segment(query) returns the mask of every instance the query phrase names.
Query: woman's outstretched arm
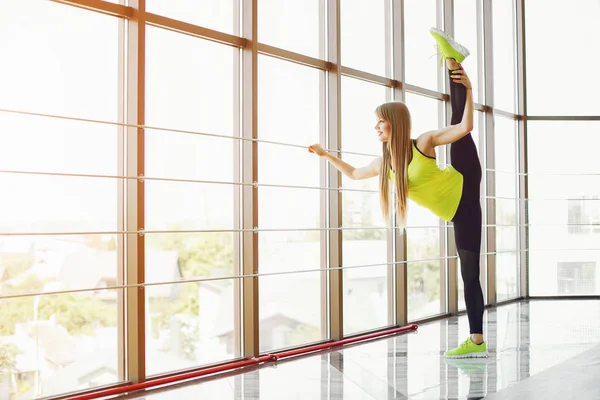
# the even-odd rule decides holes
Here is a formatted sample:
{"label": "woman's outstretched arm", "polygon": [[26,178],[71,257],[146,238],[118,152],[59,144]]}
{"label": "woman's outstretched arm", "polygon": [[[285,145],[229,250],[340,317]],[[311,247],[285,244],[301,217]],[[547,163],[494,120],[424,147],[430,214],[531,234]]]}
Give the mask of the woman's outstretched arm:
{"label": "woman's outstretched arm", "polygon": [[336,169],[352,180],[360,180],[378,176],[381,165],[381,157],[377,157],[370,163],[364,167],[356,168],[327,152],[317,144],[309,145],[309,151],[327,159]]}

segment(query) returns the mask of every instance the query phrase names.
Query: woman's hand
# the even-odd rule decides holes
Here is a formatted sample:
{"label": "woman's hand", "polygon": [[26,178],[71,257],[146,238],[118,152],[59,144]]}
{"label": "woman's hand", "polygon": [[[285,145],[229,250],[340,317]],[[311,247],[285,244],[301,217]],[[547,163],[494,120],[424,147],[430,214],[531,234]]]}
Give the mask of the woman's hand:
{"label": "woman's hand", "polygon": [[309,152],[317,154],[319,156],[325,156],[327,153],[321,146],[317,144],[312,144],[314,145],[309,146],[308,150]]}
{"label": "woman's hand", "polygon": [[453,80],[453,82],[460,83],[462,83],[467,89],[471,89],[472,87],[470,80],[466,73],[463,69],[459,69],[459,70],[452,71],[452,73],[451,77]]}

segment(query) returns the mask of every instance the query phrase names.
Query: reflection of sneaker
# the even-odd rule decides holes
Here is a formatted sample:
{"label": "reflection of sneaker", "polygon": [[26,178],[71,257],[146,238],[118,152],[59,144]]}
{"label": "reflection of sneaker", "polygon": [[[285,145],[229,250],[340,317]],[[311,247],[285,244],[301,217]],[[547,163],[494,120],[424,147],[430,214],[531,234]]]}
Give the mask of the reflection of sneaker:
{"label": "reflection of sneaker", "polygon": [[458,369],[465,374],[468,375],[479,372],[483,372],[487,368],[488,360],[481,358],[458,359],[456,358],[446,358],[445,361],[447,365],[454,367]]}
{"label": "reflection of sneaker", "polygon": [[446,357],[451,358],[483,358],[488,356],[487,347],[485,342],[478,345],[471,341],[470,336],[460,345],[456,348],[448,351],[445,354]]}
{"label": "reflection of sneaker", "polygon": [[442,60],[449,58],[455,59],[457,63],[462,63],[466,57],[470,55],[470,51],[454,40],[454,39],[444,32],[436,28],[430,28],[430,34],[433,36],[437,43],[438,52],[442,55]]}

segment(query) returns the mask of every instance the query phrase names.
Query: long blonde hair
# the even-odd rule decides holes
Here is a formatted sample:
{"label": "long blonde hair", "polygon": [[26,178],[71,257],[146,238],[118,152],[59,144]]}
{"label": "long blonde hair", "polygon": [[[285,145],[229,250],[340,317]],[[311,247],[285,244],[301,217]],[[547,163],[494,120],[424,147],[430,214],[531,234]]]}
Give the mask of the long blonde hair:
{"label": "long blonde hair", "polygon": [[[406,105],[401,102],[389,102],[383,104],[376,108],[375,112],[377,116],[390,124],[391,129],[388,141],[383,143],[383,153],[380,174],[380,198],[382,210],[386,220],[389,220],[389,211],[390,207],[389,194],[389,173],[393,165],[395,168],[395,182],[397,206],[397,215],[399,225],[404,226],[407,206],[408,184],[408,166],[412,158],[412,147],[410,135],[411,131],[411,120],[410,113]],[[392,165],[392,158],[394,162]]]}

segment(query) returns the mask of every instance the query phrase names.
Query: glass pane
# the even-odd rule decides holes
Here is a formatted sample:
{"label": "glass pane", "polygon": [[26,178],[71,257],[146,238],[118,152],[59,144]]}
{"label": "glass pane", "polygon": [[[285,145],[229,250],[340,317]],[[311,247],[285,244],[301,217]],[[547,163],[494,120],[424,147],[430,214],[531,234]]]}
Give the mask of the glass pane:
{"label": "glass pane", "polygon": [[[349,228],[342,233],[342,247],[343,267],[360,267],[346,269],[343,274],[344,284],[344,333],[350,334],[374,329],[388,325],[388,263],[392,259],[388,258],[387,229],[380,229],[386,227],[380,207],[378,188],[378,178],[356,181],[350,180],[342,176],[342,187],[360,190],[360,192],[348,191],[342,193],[343,228]],[[375,108],[386,101],[386,88],[354,79],[342,77],[342,151],[351,151],[376,155],[381,154],[382,143],[378,141],[374,128],[376,120],[374,113]],[[374,157],[343,154],[343,160],[356,167],[367,165]]]}
{"label": "glass pane", "polygon": [[[116,383],[124,379],[119,374],[118,298],[123,293],[119,290],[105,290],[119,284],[117,245],[118,235],[117,189],[122,181],[112,178],[81,177],[12,173],[6,171],[48,173],[118,175],[117,148],[119,127],[108,125],[2,112],[0,116],[0,141],[5,144],[0,151],[0,187],[6,195],[0,199],[0,256],[0,293],[4,296],[30,294],[30,296],[0,299],[1,390],[7,397],[34,398],[47,397]],[[0,36],[11,39],[0,42],[0,50],[6,59],[19,61],[0,64],[0,109],[118,122],[119,88],[119,19],[52,2],[2,1],[0,5]],[[48,294],[67,290],[84,290],[77,293]],[[73,234],[77,232],[114,232],[106,234]],[[90,372],[90,358],[98,369]],[[20,236],[14,233],[33,233]]]}
{"label": "glass pane", "polygon": [[[0,113],[0,141],[11,145],[0,146],[0,170],[86,174],[118,175],[117,150],[119,128],[111,125],[34,116],[5,113]],[[22,188],[18,190],[28,190],[32,192],[34,188]]]}
{"label": "glass pane", "polygon": [[[12,287],[3,288],[3,295],[9,295],[13,287],[23,289],[23,285],[29,285],[27,292],[35,291],[40,293],[34,296],[5,299],[0,300],[0,313],[2,317],[0,328],[0,337],[2,341],[3,367],[10,364],[9,388],[21,396],[14,398],[35,398],[56,396],[69,392],[113,384],[121,380],[119,376],[119,337],[117,327],[118,315],[117,290],[101,290],[76,293],[54,294],[43,294],[65,289],[56,277],[43,277],[34,273]],[[69,241],[52,240],[52,250],[60,252],[59,247]],[[85,272],[76,268],[70,271],[80,271],[79,279],[87,279]],[[94,360],[97,366],[90,374],[90,360]]]}
{"label": "glass pane", "polygon": [[408,284],[408,308],[409,320],[414,320],[442,313],[445,308],[445,299],[442,307],[440,296],[441,269],[444,265],[443,259],[439,259],[441,255],[440,240],[440,228],[409,228],[405,231],[408,235],[408,262],[407,266]]}
{"label": "glass pane", "polygon": [[[363,190],[370,190],[374,192],[354,192],[350,191],[342,192],[342,225],[344,229],[342,236],[342,266],[349,268],[344,271],[344,334],[350,334],[373,329],[388,325],[388,284],[387,279],[390,268],[385,264],[392,259],[388,255],[387,232],[385,224],[381,210],[377,188],[377,179],[355,181],[363,183]],[[349,163],[359,165],[365,157],[357,156],[347,157]],[[348,187],[344,182],[343,186]]]}
{"label": "glass pane", "polygon": [[205,230],[209,229],[228,230],[233,229],[234,201],[234,192],[237,188],[230,185],[212,185],[181,182],[155,181],[145,181],[146,193],[146,230],[165,230],[169,231],[186,230]]}
{"label": "glass pane", "polygon": [[[261,274],[291,272],[287,275],[261,276],[260,281],[259,314],[261,335],[259,347],[261,352],[301,345],[327,338],[326,309],[326,272],[317,272],[297,273],[301,271],[318,269],[321,264],[321,233],[315,230],[311,231],[261,232],[259,236],[259,262]],[[288,228],[298,226],[293,221],[281,218],[282,213],[272,207],[270,213],[280,216],[279,223],[263,225],[263,216],[268,217],[265,204],[259,207],[263,212],[259,212],[260,226],[266,229]],[[318,228],[319,193],[315,190],[316,200],[304,204],[312,220]],[[261,191],[262,200],[268,195],[266,191]],[[290,199],[294,194],[288,189],[287,192]],[[286,189],[278,189],[282,196]],[[294,201],[297,207],[301,204]]]}
{"label": "glass pane", "polygon": [[[348,268],[343,272],[344,286],[344,334],[350,334],[370,330],[388,325],[388,276],[390,268],[385,264],[391,260],[391,252],[388,256],[387,230],[383,229],[386,225],[381,211],[378,187],[378,178],[354,181],[342,177],[342,188],[361,190],[361,192],[349,191],[342,192],[342,226],[344,230],[342,234],[342,266]],[[352,165],[364,165],[371,161],[371,157],[352,155],[345,155],[344,160]]]}
{"label": "glass pane", "polygon": [[[600,107],[595,94],[600,91],[600,81],[597,77],[597,66],[600,61],[600,55],[595,51],[590,51],[589,42],[585,39],[597,37],[596,23],[600,18],[600,8],[597,0],[579,0],[571,7],[564,7],[565,2],[558,0],[527,0],[525,4],[526,22],[527,84],[528,113],[532,115],[599,115]],[[576,67],[576,73],[569,74],[568,84],[563,84],[564,78],[556,75],[554,69],[548,67],[548,54],[559,48],[569,48],[569,63]],[[561,29],[547,29],[558,25]]]}
{"label": "glass pane", "polygon": [[146,8],[148,12],[179,20],[230,34],[234,34],[238,31],[239,21],[239,0],[233,0],[146,0]]}
{"label": "glass pane", "polygon": [[8,174],[2,173],[0,177],[0,188],[10,188],[10,196],[1,196],[0,201],[0,218],[2,230],[6,232],[37,233],[89,232],[113,232],[117,230],[117,181],[113,179],[78,177],[26,175],[20,174]]}
{"label": "glass pane", "polygon": [[[320,190],[271,187],[258,187],[259,229],[282,230],[259,232],[259,256],[260,274],[266,274],[286,271],[295,273],[288,275],[264,276],[260,278],[259,314],[261,335],[259,345],[261,352],[301,345],[327,338],[325,311],[326,298],[325,291],[326,274],[321,272],[297,273],[298,271],[313,270],[321,267],[321,255],[320,208],[322,194]],[[319,142],[320,129],[322,72],[292,63],[262,56],[259,60],[259,139],[303,145]],[[288,186],[320,186],[319,159],[304,148],[292,147],[259,142],[258,182]],[[288,231],[295,228],[316,230]],[[290,89],[294,93],[293,97],[288,96]],[[281,98],[289,99],[282,103]]]}
{"label": "glass pane", "polygon": [[482,164],[482,170],[483,168],[484,157],[483,155],[485,150],[484,147],[484,142],[480,143],[480,139],[481,140],[485,141],[485,114],[479,111],[475,111],[473,120],[474,124],[472,135],[475,144],[477,148],[479,157]]}
{"label": "glass pane", "polygon": [[[386,240],[370,239],[354,239],[350,237],[346,239],[346,232],[344,232],[344,267],[350,267],[343,272],[344,298],[344,334],[349,335],[384,327],[392,324],[388,320],[388,287],[387,283],[391,268],[386,265]],[[384,231],[379,231],[378,236],[382,235]],[[371,255],[366,257],[365,253]]]}
{"label": "glass pane", "polygon": [[[563,295],[596,295],[600,293],[600,285],[597,261],[600,257],[597,244],[600,239],[600,192],[600,168],[596,161],[600,135],[600,123],[577,121],[563,122],[537,121],[528,123],[529,196],[528,209],[530,227],[529,231],[530,295],[558,296]],[[569,143],[580,143],[576,151],[568,151]],[[564,142],[565,132],[569,133],[568,145]]]}
{"label": "glass pane", "polygon": [[499,0],[492,2],[493,26],[494,94],[494,106],[499,109],[511,112],[516,112],[516,99],[517,93],[516,82],[516,45],[515,24],[516,18],[514,0]]}
{"label": "glass pane", "polygon": [[[187,369],[234,358],[236,353],[235,344],[239,324],[235,323],[235,300],[236,280],[223,279],[215,281],[205,281],[189,283],[154,285],[146,288],[146,344],[147,374],[151,376],[180,369]],[[155,268],[156,279],[166,280],[177,274],[178,252],[153,250],[147,253],[147,260],[154,260],[146,263],[147,275],[150,268]],[[202,272],[193,271],[191,266],[207,256],[211,250],[211,244],[205,244],[198,240],[193,240],[196,245],[190,258],[182,262],[181,274],[203,276]],[[157,240],[173,242],[167,235]],[[178,247],[188,241],[189,237],[179,242]],[[210,272],[206,272],[206,276],[210,276]]]}
{"label": "glass pane", "polygon": [[[237,275],[239,271],[234,270],[234,242],[239,237],[231,232],[175,233],[184,230],[234,230],[234,196],[239,187],[228,184],[213,184],[146,180],[145,184],[146,220],[147,230],[175,231],[171,233],[146,235],[146,280],[151,283],[172,282],[182,279],[228,277]],[[156,28],[147,27],[146,120],[148,125],[233,136],[235,123],[234,109],[234,73],[235,51],[226,46]],[[154,375],[205,364],[224,361],[239,356],[239,304],[236,300],[239,288],[234,278],[187,283],[155,285],[146,290],[147,323],[146,338],[147,374]],[[146,128],[146,174],[151,177],[228,182],[234,182],[234,150],[239,143],[230,139]],[[203,61],[208,57],[217,61],[208,64]],[[171,76],[165,85],[164,76]]]}
{"label": "glass pane", "polygon": [[[407,236],[408,264],[408,320],[413,320],[441,313],[445,306],[445,299],[440,299],[441,268],[444,264],[443,260],[439,259],[442,255],[440,245],[440,237],[439,218],[427,209],[409,200],[407,222],[407,227],[426,227],[424,228],[408,228],[406,232]],[[412,137],[416,138],[421,134],[438,128],[438,101],[418,95],[407,93],[406,98],[406,103],[410,110],[412,123]],[[437,155],[443,152],[443,148],[436,148]],[[442,165],[439,158],[438,165]]]}
{"label": "glass pane", "polygon": [[321,36],[323,31],[324,9],[324,2],[320,0],[308,0],[293,2],[282,0],[258,0],[258,30],[259,42],[317,58],[324,58],[325,47]]}
{"label": "glass pane", "polygon": [[[517,126],[516,121],[496,115],[494,119],[495,129],[494,145],[495,157],[495,195],[498,199],[490,200],[489,204],[495,204],[496,212],[496,251],[501,252],[518,250],[518,220],[517,216],[518,206],[518,193],[517,188],[518,184],[517,145]],[[518,292],[519,276],[518,253],[498,253],[496,259],[497,297],[499,301],[507,299],[512,295],[517,296]]]}
{"label": "glass pane", "polygon": [[495,155],[495,170],[504,172],[513,173],[517,172],[517,125],[515,120],[502,117],[496,115],[494,118],[494,125],[495,129],[494,133],[495,139],[494,147]]}
{"label": "glass pane", "polygon": [[341,81],[342,147],[343,151],[355,152],[367,154],[382,155],[382,143],[378,140],[375,128],[376,119],[375,110],[379,105],[386,102],[386,95],[388,91],[386,87],[343,76]]}
{"label": "glass pane", "polygon": [[[324,74],[319,70],[266,56],[259,56],[258,69],[259,99],[258,115],[259,121],[259,139],[306,146],[319,142],[320,122],[320,112],[325,106],[321,95],[324,85],[322,81]],[[304,150],[295,148],[294,152],[307,152]]]}
{"label": "glass pane", "polygon": [[[415,139],[426,132],[438,129],[439,122],[438,118],[439,108],[439,101],[420,95],[410,93],[406,93],[406,104],[411,115],[411,137]],[[436,152],[438,156],[443,149],[439,148],[435,148]]]}
{"label": "glass pane", "polygon": [[[235,301],[238,282],[232,279],[180,284],[169,284],[150,286],[146,291],[147,312],[150,316],[146,333],[146,349],[148,374],[153,375],[194,366],[222,361],[236,357],[236,339],[239,335],[239,325],[236,321],[239,306]],[[146,281],[150,283],[171,282],[182,279],[228,277],[238,275],[234,268],[234,242],[238,236],[232,232],[147,234],[146,239]],[[233,197],[235,188],[230,185],[212,185],[182,182],[151,181],[146,181],[146,218],[148,230],[229,230],[234,228],[233,216],[234,212]],[[186,163],[160,164],[154,161],[160,158],[160,147],[149,146],[147,164],[153,165],[158,175],[174,175],[186,168]],[[172,136],[168,148],[175,149],[183,143],[177,143],[177,136],[190,137],[200,141],[192,144],[191,149],[202,143],[199,136],[181,134]],[[206,178],[213,180],[233,179],[222,171]],[[162,165],[171,165],[167,170],[160,171]],[[173,151],[181,156],[185,151]]]}
{"label": "glass pane", "polygon": [[518,259],[518,253],[500,253],[496,254],[496,265],[497,271],[496,275],[497,283],[497,301],[502,301],[512,299],[519,296],[519,282]]}
{"label": "glass pane", "polygon": [[2,92],[0,99],[0,108],[73,117],[87,118],[117,122],[118,115],[119,67],[119,31],[117,18],[49,1],[1,1],[0,6],[0,37],[11,39],[0,41],[0,52],[5,60],[14,60],[0,63],[0,85]]}
{"label": "glass pane", "polygon": [[232,135],[237,117],[234,114],[234,94],[237,78],[237,71],[234,67],[236,49],[204,40],[158,28],[148,26],[146,30],[146,122],[149,126],[225,135]]}
{"label": "glass pane", "polygon": [[[325,295],[326,272],[305,272],[286,275],[263,276],[259,277],[260,293],[259,318],[260,352],[264,353],[272,350],[304,345],[327,338],[326,323]],[[298,255],[305,250],[318,255],[319,247],[319,242],[305,242],[295,246],[283,243],[282,252],[288,249]],[[281,266],[281,257],[277,259],[269,254],[261,263],[262,273],[279,272],[277,268]],[[318,263],[311,262],[303,263],[299,258],[295,270],[314,268]],[[286,252],[283,263],[294,262],[292,258]]]}
{"label": "glass pane", "polygon": [[435,41],[429,32],[429,28],[437,26],[436,19],[436,0],[404,0],[404,11],[405,59],[405,78],[407,83],[438,91],[438,79],[439,57],[437,53]]}
{"label": "glass pane", "polygon": [[341,53],[342,65],[383,76],[389,76],[390,62],[386,60],[386,40],[385,35],[386,17],[385,0],[378,0],[367,2],[360,0],[340,0],[341,10],[340,14],[341,24]]}
{"label": "glass pane", "polygon": [[480,35],[478,28],[477,0],[461,0],[454,2],[454,21],[455,39],[469,50],[470,54],[462,63],[469,77],[473,87],[473,97],[475,102],[480,102],[484,93],[479,93],[478,46],[478,38]]}

